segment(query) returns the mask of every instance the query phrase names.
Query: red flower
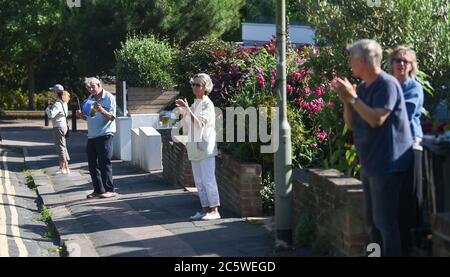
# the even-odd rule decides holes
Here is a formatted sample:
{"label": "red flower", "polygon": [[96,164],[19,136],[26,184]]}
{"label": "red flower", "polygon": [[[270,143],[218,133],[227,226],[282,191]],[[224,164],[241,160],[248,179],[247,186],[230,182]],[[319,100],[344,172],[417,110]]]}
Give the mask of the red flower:
{"label": "red flower", "polygon": [[425,134],[429,134],[432,133],[433,128],[433,124],[430,122],[422,122],[422,129]]}

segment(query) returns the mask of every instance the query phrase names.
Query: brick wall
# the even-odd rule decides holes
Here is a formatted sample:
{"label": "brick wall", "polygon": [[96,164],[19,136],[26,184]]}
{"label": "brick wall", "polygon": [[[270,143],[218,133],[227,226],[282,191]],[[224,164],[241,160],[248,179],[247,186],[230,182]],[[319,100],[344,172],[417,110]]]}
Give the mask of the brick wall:
{"label": "brick wall", "polygon": [[[262,216],[262,202],[260,192],[262,185],[262,172],[260,164],[244,163],[239,162],[228,155],[225,154],[216,158],[216,177],[218,184],[221,206],[243,217],[252,216]],[[166,130],[159,130],[162,136],[163,148],[162,152],[163,166],[163,178],[168,182],[177,186],[186,187],[196,187],[192,175],[191,163],[188,159],[185,146],[181,143],[173,142],[169,134],[170,129]]]}
{"label": "brick wall", "polygon": [[311,169],[307,171],[294,170],[293,175],[293,228],[292,228],[294,236],[299,219],[302,215],[310,215],[316,226],[315,241],[311,242],[313,246],[320,246],[322,251],[326,249],[328,255],[345,256],[366,256],[366,251],[367,233],[364,218],[364,209],[362,185],[358,179],[346,177],[338,171],[331,169],[327,170],[323,169]]}
{"label": "brick wall", "polygon": [[222,206],[234,212],[243,217],[254,216],[262,216],[262,202],[260,194],[260,191],[262,187],[262,170],[260,164],[239,162],[228,155],[224,154],[216,159],[216,174],[221,202]]}
{"label": "brick wall", "polygon": [[193,179],[191,164],[187,156],[187,152],[185,146],[181,143],[174,142],[171,138],[170,133],[171,129],[157,129],[161,133],[162,143],[162,155],[163,173],[163,177],[167,182],[176,186],[183,187],[196,187]]}
{"label": "brick wall", "polygon": [[450,257],[450,213],[443,213],[433,214],[431,219],[432,237],[432,247],[433,257]]}

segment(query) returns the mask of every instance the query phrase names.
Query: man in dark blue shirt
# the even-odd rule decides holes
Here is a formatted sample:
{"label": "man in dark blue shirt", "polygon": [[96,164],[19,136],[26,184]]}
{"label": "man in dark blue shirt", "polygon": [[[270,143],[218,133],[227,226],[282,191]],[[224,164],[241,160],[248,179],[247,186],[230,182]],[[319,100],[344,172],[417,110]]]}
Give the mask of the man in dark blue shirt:
{"label": "man in dark blue shirt", "polygon": [[337,78],[332,84],[344,104],[344,119],[347,127],[353,131],[355,147],[356,147],[361,167],[361,177],[364,187],[366,215],[371,242],[382,244],[382,256],[400,256],[401,252],[398,211],[399,211],[399,200],[402,181],[402,173],[407,170],[412,157],[412,139],[406,107],[401,86],[394,77],[381,70],[382,48],[375,40],[362,39],[347,47],[350,53],[350,65],[354,76],[364,80],[358,87],[354,86],[346,79]]}

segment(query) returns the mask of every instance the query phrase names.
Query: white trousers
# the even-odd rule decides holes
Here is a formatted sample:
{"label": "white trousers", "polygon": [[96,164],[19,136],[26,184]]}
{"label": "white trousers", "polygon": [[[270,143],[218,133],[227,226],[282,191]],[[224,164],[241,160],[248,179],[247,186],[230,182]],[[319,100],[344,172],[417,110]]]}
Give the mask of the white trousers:
{"label": "white trousers", "polygon": [[220,206],[220,201],[219,197],[218,188],[215,176],[215,157],[211,157],[198,161],[191,161],[194,180],[197,189],[201,204],[203,208]]}

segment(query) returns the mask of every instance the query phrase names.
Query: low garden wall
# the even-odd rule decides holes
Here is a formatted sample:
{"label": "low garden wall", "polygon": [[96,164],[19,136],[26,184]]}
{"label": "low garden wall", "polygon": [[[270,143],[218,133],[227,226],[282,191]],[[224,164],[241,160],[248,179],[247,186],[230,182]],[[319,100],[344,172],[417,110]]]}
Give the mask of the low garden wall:
{"label": "low garden wall", "polygon": [[[216,176],[221,202],[221,206],[243,217],[254,216],[262,216],[262,202],[260,194],[262,179],[261,166],[257,164],[239,162],[228,155],[224,154],[216,158]],[[163,147],[162,155],[163,163],[163,178],[168,182],[177,186],[186,187],[195,187],[190,161],[188,160],[186,148],[182,143],[174,142],[168,134],[162,135]]]}
{"label": "low garden wall", "polygon": [[319,169],[299,170],[293,170],[293,229],[294,241],[300,244],[309,245],[316,249],[320,254],[339,256],[366,256],[367,234],[364,218],[364,201],[362,185],[360,181],[354,178],[347,177],[337,170],[331,169]]}
{"label": "low garden wall", "polygon": [[445,213],[432,214],[431,226],[432,232],[432,249],[433,257],[450,257],[450,211]]}

